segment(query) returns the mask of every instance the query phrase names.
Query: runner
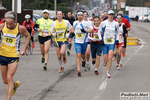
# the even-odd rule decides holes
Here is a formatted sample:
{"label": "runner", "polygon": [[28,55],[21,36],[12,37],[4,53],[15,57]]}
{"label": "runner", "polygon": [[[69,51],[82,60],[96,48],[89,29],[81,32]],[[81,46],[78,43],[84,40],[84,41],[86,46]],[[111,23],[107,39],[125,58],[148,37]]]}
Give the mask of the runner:
{"label": "runner", "polygon": [[[90,42],[91,42],[88,38],[88,43],[86,51],[86,65],[84,69],[84,71],[90,70],[90,66],[89,62],[90,58],[90,50],[91,52],[90,47]],[[85,20],[88,24],[89,25],[93,26],[92,25],[92,21],[89,21],[88,18],[88,12],[86,11],[84,11],[84,22]],[[94,25],[94,24],[93,23],[93,25]]]}
{"label": "runner", "polygon": [[100,18],[97,16],[96,16],[92,19],[94,19],[94,24],[96,25],[93,26],[94,32],[88,35],[88,37],[91,41],[90,46],[91,44],[90,48],[91,47],[92,60],[92,64],[94,65],[96,61],[95,70],[94,72],[97,76],[99,74],[98,69],[98,68],[100,64],[100,58],[102,50],[102,46],[100,45],[103,45],[103,42],[101,37],[99,40],[98,33],[100,22]]}
{"label": "runner", "polygon": [[[5,23],[1,24],[0,23],[1,38],[0,53],[0,59],[1,71],[4,85],[5,84],[7,84],[7,100],[11,100],[11,95],[12,97],[15,93],[17,89],[20,85],[20,81],[15,81],[14,82],[13,77],[17,69],[19,60],[19,54],[21,55],[25,55],[25,52],[29,43],[30,39],[30,36],[28,32],[25,27],[24,27],[18,24],[20,23],[15,23],[16,19],[15,13],[11,11],[9,11],[5,13]],[[25,42],[24,48],[20,51],[20,39],[22,33],[25,37],[26,37]]]}
{"label": "runner", "polygon": [[27,30],[30,34],[32,43],[32,48],[36,47],[35,46],[33,35],[34,33],[34,27],[33,29],[34,25],[34,24],[32,20],[30,19],[31,17],[28,13],[26,16],[25,14],[25,19],[27,19],[23,22],[22,26],[25,26]]}
{"label": "runner", "polygon": [[49,14],[49,12],[46,8],[43,12],[43,17],[42,18],[37,20],[36,25],[36,26],[39,25],[39,30],[38,28],[39,36],[38,36],[40,48],[41,49],[42,59],[41,58],[42,63],[44,63],[43,69],[46,70],[47,70],[47,64],[49,57],[49,50],[51,43],[51,38],[50,29],[53,21],[48,18]]}
{"label": "runner", "polygon": [[63,72],[64,70],[64,66],[63,68],[61,57],[63,57],[63,61],[65,64],[67,60],[66,56],[65,52],[66,54],[66,50],[67,38],[69,38],[69,34],[71,33],[71,29],[70,32],[67,34],[66,35],[67,29],[67,28],[72,29],[72,27],[70,23],[69,22],[69,21],[63,19],[62,16],[63,18],[62,13],[63,15],[62,11],[58,11],[56,17],[57,15],[57,20],[52,23],[51,32],[51,33],[54,37],[55,38],[54,41],[54,45],[56,48],[57,56],[60,66],[61,66],[59,72]]}
{"label": "runner", "polygon": [[[121,22],[123,18],[124,17],[120,14],[117,14],[117,18],[116,16],[117,20],[118,24],[119,22],[119,34],[118,32],[119,36],[119,45],[117,46],[116,44],[114,54],[115,56],[116,54],[117,53],[117,65],[116,66],[117,70],[120,70],[122,65],[120,63],[119,65],[121,58],[121,54],[124,44],[124,37],[128,36],[127,35],[127,32],[126,27],[123,22],[122,24]],[[118,51],[118,54],[117,52]]]}
{"label": "runner", "polygon": [[[102,22],[101,22],[98,33],[100,39],[101,35],[101,31],[102,33],[102,38],[104,42],[105,45],[102,47],[104,59],[104,63],[103,66],[105,67],[107,64],[107,70],[106,74],[109,79],[111,77],[109,73],[109,72],[111,68],[112,62],[112,58],[115,46],[115,36],[117,36],[116,44],[117,46],[119,41],[118,36],[119,38],[118,34],[119,26],[118,22],[115,22],[113,19],[114,15],[114,11],[113,10],[109,10],[108,13],[108,19]],[[108,65],[107,63],[108,61]]]}
{"label": "runner", "polygon": [[94,32],[93,29],[93,27],[87,22],[83,20],[83,16],[84,16],[83,12],[79,11],[77,14],[78,21],[75,21],[73,24],[73,31],[75,34],[75,49],[77,56],[76,62],[77,66],[77,71],[78,69],[77,75],[80,76],[81,76],[80,66],[81,64],[81,57],[82,59],[82,67],[85,67],[86,62],[85,60],[85,56],[87,45],[87,39],[88,33],[90,33]]}
{"label": "runner", "polygon": [[[69,35],[68,43],[69,41],[68,46],[67,54],[70,55],[70,51],[72,46],[72,39],[75,35],[76,34],[72,33]],[[72,18],[72,12],[68,12],[67,16],[68,15],[66,19],[67,20],[68,20],[73,27],[73,23],[75,20],[73,16]]]}
{"label": "runner", "polygon": [[[129,22],[126,18],[123,17],[122,21],[121,22],[125,24],[127,29],[127,32],[131,30],[130,29],[131,26]],[[122,56],[125,57],[126,55],[126,49],[127,41],[127,37],[124,37],[124,45],[122,51]],[[121,10],[117,13],[120,14],[123,16],[124,14],[122,10]],[[122,63],[120,59],[120,63],[122,67]],[[117,21],[116,18],[115,21]],[[128,37],[128,32],[127,35]]]}

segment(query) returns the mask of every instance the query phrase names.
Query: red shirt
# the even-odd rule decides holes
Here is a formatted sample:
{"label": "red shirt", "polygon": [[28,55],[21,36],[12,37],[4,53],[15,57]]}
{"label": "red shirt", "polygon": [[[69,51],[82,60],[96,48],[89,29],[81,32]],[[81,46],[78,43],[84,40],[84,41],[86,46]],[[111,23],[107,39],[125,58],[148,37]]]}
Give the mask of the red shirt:
{"label": "red shirt", "polygon": [[30,33],[31,31],[33,36],[34,32],[34,27],[33,29],[34,25],[34,24],[32,20],[29,20],[31,21],[27,23],[25,20],[22,25],[26,27],[26,28]]}
{"label": "red shirt", "polygon": [[[90,38],[91,36],[93,39],[94,35],[94,34],[95,33],[97,33],[98,33],[99,27],[97,27],[93,26],[94,33],[93,32],[92,34],[91,32],[90,34]],[[93,41],[91,40],[92,43],[100,43],[100,41]]]}

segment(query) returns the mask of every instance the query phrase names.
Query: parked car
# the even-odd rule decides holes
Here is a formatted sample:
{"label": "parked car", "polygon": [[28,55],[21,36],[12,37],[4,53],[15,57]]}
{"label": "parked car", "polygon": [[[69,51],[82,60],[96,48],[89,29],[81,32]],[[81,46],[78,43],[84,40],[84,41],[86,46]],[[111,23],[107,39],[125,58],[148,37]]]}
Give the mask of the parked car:
{"label": "parked car", "polygon": [[145,14],[144,17],[144,22],[149,22],[150,20],[150,14]]}
{"label": "parked car", "polygon": [[43,17],[37,14],[33,14],[33,19],[32,19],[34,23],[35,24],[38,19],[42,18]]}
{"label": "parked car", "polygon": [[144,16],[139,16],[139,21],[143,21],[142,22],[144,21]]}

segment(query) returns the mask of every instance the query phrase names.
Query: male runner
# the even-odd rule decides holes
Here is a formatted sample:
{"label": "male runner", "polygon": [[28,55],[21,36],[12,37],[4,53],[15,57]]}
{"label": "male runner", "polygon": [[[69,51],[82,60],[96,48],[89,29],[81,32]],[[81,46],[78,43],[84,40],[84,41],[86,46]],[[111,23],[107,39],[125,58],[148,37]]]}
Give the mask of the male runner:
{"label": "male runner", "polygon": [[41,50],[42,58],[41,62],[42,60],[42,63],[44,63],[43,69],[46,70],[47,70],[47,64],[49,57],[49,50],[51,43],[51,38],[50,29],[53,21],[48,18],[49,14],[49,11],[45,9],[43,12],[43,17],[42,18],[37,20],[36,25],[36,26],[39,25],[39,30],[38,28],[39,36],[38,36],[40,48]]}
{"label": "male runner", "polygon": [[25,26],[27,30],[30,34],[31,36],[32,46],[34,49],[35,45],[33,36],[34,32],[34,24],[32,20],[31,21],[31,17],[28,13],[26,16],[25,14],[25,19],[27,19],[23,22],[22,26]]}
{"label": "male runner", "polygon": [[[9,11],[5,13],[5,23],[1,24],[0,23],[1,38],[0,53],[0,59],[1,71],[4,85],[5,84],[7,84],[7,100],[10,100],[12,95],[14,95],[17,89],[20,85],[20,81],[18,81],[14,82],[13,77],[17,69],[19,60],[19,54],[24,55],[30,40],[30,35],[24,26],[22,26],[15,22],[16,21],[16,17],[14,12],[10,11]],[[22,33],[26,38],[24,47],[20,52],[20,39]]]}
{"label": "male runner", "polygon": [[[69,38],[69,33],[70,35],[72,27],[71,24],[70,25],[69,21],[63,19],[63,15],[62,11],[58,11],[56,16],[57,18],[57,20],[52,23],[51,32],[51,33],[54,37],[54,45],[56,49],[57,55],[58,60],[61,67],[60,68],[59,72],[63,72],[64,70],[64,68],[62,64],[62,58],[60,57],[63,57],[63,61],[65,64],[67,60],[66,55],[66,50],[67,38]],[[67,35],[67,28],[69,28],[70,31]]]}
{"label": "male runner", "polygon": [[[128,36],[127,35],[127,32],[126,27],[123,22],[122,24],[121,22],[123,18],[122,14],[117,14],[117,18],[116,16],[117,21],[119,24],[119,34],[118,32],[119,36],[119,45],[117,46],[116,44],[114,54],[115,56],[117,52],[117,65],[116,66],[117,70],[120,70],[122,65],[120,64],[119,63],[121,59],[121,54],[124,44],[124,37]],[[118,53],[117,51],[118,49]]]}
{"label": "male runner", "polygon": [[[107,64],[107,70],[106,74],[109,79],[111,77],[109,73],[109,72],[111,68],[112,62],[112,58],[115,46],[115,40],[116,40],[116,44],[117,46],[119,42],[118,39],[119,41],[118,36],[119,38],[118,34],[119,26],[118,22],[114,21],[113,19],[114,15],[114,11],[113,10],[109,10],[108,13],[108,19],[102,22],[101,22],[98,33],[100,39],[101,35],[101,31],[102,33],[102,38],[104,42],[104,46],[102,47],[104,59],[104,68]],[[115,37],[117,36],[117,41],[116,38]],[[108,65],[107,63],[108,61]]]}
{"label": "male runner", "polygon": [[77,71],[78,69],[77,75],[80,76],[81,76],[80,66],[81,64],[81,57],[82,59],[82,67],[85,67],[85,61],[86,63],[85,59],[85,55],[87,46],[87,39],[88,33],[92,33],[93,31],[93,27],[87,22],[83,20],[83,16],[84,16],[83,12],[79,11],[77,14],[78,21],[75,21],[73,24],[73,31],[75,34],[75,49],[77,56],[76,62],[77,64]]}
{"label": "male runner", "polygon": [[98,36],[98,32],[100,23],[100,19],[99,16],[96,16],[93,18],[94,22],[94,27],[93,25],[94,32],[89,34],[88,37],[91,41],[90,46],[91,44],[90,48],[91,47],[92,60],[92,64],[94,65],[96,61],[95,70],[94,72],[97,76],[99,74],[98,69],[98,68],[100,64],[100,58],[102,50],[102,46],[100,46],[104,44],[103,43],[102,38],[99,38]]}
{"label": "male runner", "polygon": [[[84,69],[84,71],[90,70],[90,66],[89,62],[90,58],[90,50],[91,52],[90,47],[90,42],[91,42],[88,38],[88,43],[86,51],[86,65]],[[86,11],[84,11],[84,22],[85,20],[88,24],[89,25],[93,26],[92,23],[92,21],[88,20],[88,12]]]}

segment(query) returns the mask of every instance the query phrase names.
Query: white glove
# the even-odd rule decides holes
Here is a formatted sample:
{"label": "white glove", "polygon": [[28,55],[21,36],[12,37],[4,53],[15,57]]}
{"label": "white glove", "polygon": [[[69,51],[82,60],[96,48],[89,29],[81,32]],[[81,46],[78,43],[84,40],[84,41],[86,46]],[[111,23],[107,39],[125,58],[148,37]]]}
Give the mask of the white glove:
{"label": "white glove", "polygon": [[97,39],[96,38],[92,38],[92,41],[97,41]]}
{"label": "white glove", "polygon": [[88,40],[89,39],[92,41],[97,41],[97,39],[95,38],[91,38],[93,37],[88,36]]}
{"label": "white glove", "polygon": [[70,34],[68,32],[66,35],[67,40],[68,39]]}
{"label": "white glove", "polygon": [[57,35],[56,32],[52,34],[54,35],[53,36],[55,37]]}

